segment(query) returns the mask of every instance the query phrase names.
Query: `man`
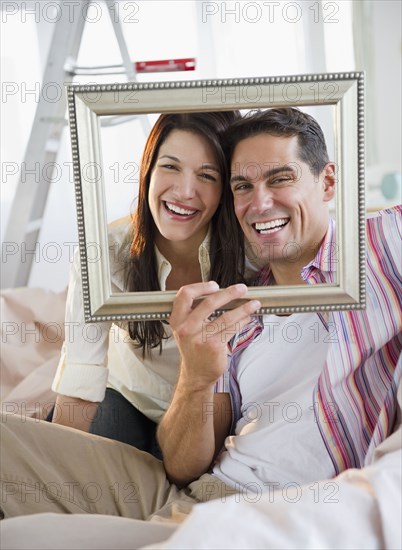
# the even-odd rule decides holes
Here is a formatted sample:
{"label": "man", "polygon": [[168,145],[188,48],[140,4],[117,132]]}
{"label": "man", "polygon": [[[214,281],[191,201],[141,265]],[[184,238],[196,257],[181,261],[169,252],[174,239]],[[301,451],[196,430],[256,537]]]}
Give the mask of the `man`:
{"label": "man", "polygon": [[[218,500],[196,508],[182,527],[161,548],[175,548],[193,544],[196,533],[202,533],[202,542],[194,547],[335,548],[398,548],[402,546],[401,512],[402,454],[401,404],[402,343],[401,210],[399,205],[367,220],[367,308],[362,311],[332,312],[328,318],[322,316],[306,329],[315,332],[311,348],[329,343],[322,367],[318,366],[322,357],[316,348],[311,355],[308,370],[300,342],[306,343],[306,331],[302,330],[299,338],[275,351],[271,328],[285,326],[280,318],[265,320],[263,333],[258,340],[249,326],[232,340],[231,374],[237,383],[232,384],[232,404],[241,403],[235,436],[228,438],[214,472],[228,483],[242,485],[241,498],[233,496],[222,506]],[[333,165],[327,161],[321,129],[311,118],[294,109],[272,109],[239,121],[230,129],[228,150],[231,163],[231,181],[236,215],[262,269],[258,278],[259,284],[291,284],[336,281],[335,228],[325,207],[334,194]],[[329,456],[335,473],[344,472],[330,480],[300,485],[296,482],[309,475],[321,480]],[[322,453],[311,422],[302,427],[302,420],[312,407],[327,457]],[[284,426],[273,411],[284,413],[287,400],[300,414],[286,416],[290,426]],[[305,389],[310,370],[317,372],[308,408]],[[275,479],[277,490],[268,496],[255,490],[266,484],[270,489]],[[292,259],[284,252],[291,241],[298,254]],[[171,468],[177,476],[179,471],[172,462]],[[308,315],[298,317],[301,328],[303,321]]]}
{"label": "man", "polygon": [[[336,243],[334,222],[329,218],[327,205],[334,195],[334,163],[329,163],[322,130],[313,118],[292,108],[263,111],[240,121],[231,128],[228,146],[232,172],[231,182],[236,215],[248,240],[258,251],[263,268],[259,275],[259,284],[331,283],[336,281]],[[314,389],[314,406],[320,431],[337,473],[347,468],[363,466],[365,458],[392,430],[395,417],[395,394],[402,373],[396,367],[402,348],[401,208],[398,206],[367,220],[366,268],[367,272],[367,308],[362,311],[332,312],[327,320],[322,316],[310,327],[315,333],[314,342],[318,342],[325,328],[323,339],[329,346],[326,364]],[[294,259],[284,252],[292,241],[296,246],[297,255]]]}
{"label": "man", "polygon": [[[277,284],[300,284],[304,282],[301,276],[302,269],[313,259],[328,230],[329,220],[328,202],[334,197],[334,165],[329,163],[322,131],[315,122],[296,110],[282,111],[270,110],[231,126],[229,134],[229,153],[232,157],[231,180],[236,215],[247,239],[259,253],[259,261],[270,266],[270,271]],[[314,479],[320,464],[323,478],[334,474],[314,421],[311,399],[315,381],[324,364],[328,350],[325,342],[313,343],[313,331],[308,329],[319,319],[315,314],[292,316],[291,322],[296,323],[304,335],[298,344],[289,345],[282,339],[273,337],[273,343],[266,340],[267,330],[259,342],[243,352],[242,364],[252,363],[252,369],[247,368],[247,379],[256,380],[256,387],[240,388],[246,436],[242,434],[242,443],[247,440],[247,449],[237,455],[237,446],[222,455],[220,464],[215,467],[215,473],[231,486],[253,484],[258,492],[266,488],[263,483],[283,485],[286,479],[295,481],[294,464],[283,470],[285,456],[275,453],[278,444],[285,451],[282,438],[295,443],[299,437],[306,446],[306,437],[310,436],[311,450],[315,458],[314,463],[297,477],[297,483]],[[210,312],[196,309],[190,314],[191,301],[195,296],[188,297],[188,305],[181,319],[175,310],[170,320],[183,358],[182,371],[173,401],[159,428],[159,437],[164,449],[164,466],[173,481],[185,484],[202,474],[209,466],[216,450],[212,433],[220,434],[231,403],[211,404],[211,392],[217,376],[226,371],[225,337],[231,332],[224,315],[215,330],[202,322]],[[294,384],[294,393],[283,375],[287,361],[291,361],[296,351],[299,363],[290,377],[304,378],[302,396],[300,384]],[[283,409],[293,402],[298,402],[299,409],[291,412],[301,414],[300,422],[281,422]],[[269,328],[280,334],[289,331],[289,319],[276,317]],[[205,349],[211,348],[211,337],[219,334],[219,354],[205,361]],[[255,446],[252,439],[263,427],[265,440],[273,443],[271,450],[262,448],[261,437]],[[280,116],[287,122],[289,136],[275,128],[274,134],[265,132],[264,127],[279,128]],[[283,253],[289,243],[297,244],[297,260]],[[191,331],[207,340],[194,344],[187,334]],[[275,358],[276,368],[275,375],[267,363],[267,353]],[[270,468],[259,459],[259,455],[270,456]],[[277,382],[276,394],[270,391],[273,375]],[[272,441],[281,423],[280,441]],[[262,476],[254,475],[255,470],[264,470]],[[210,402],[209,411],[215,409],[215,415],[206,414]],[[224,440],[217,435],[218,448]],[[189,408],[188,415],[176,414]],[[253,413],[261,417],[251,422]],[[306,138],[299,146],[299,135]],[[200,415],[195,419],[189,419],[190,414]],[[183,430],[178,420],[179,415],[183,420]],[[237,146],[235,142],[237,134],[241,136]],[[191,291],[182,289],[178,296]],[[304,411],[299,408],[302,397]],[[261,386],[265,389],[263,395],[259,393]],[[303,359],[303,349],[309,351]]]}
{"label": "man", "polygon": [[[388,212],[368,224],[368,303],[366,311],[333,313],[329,319],[315,314],[265,317],[261,323],[249,318],[261,307],[257,301],[247,302],[215,318],[212,314],[230,301],[244,297],[247,289],[242,284],[220,291],[214,282],[183,287],[177,295],[170,321],[182,356],[180,375],[172,403],[161,423],[158,436],[170,485],[159,461],[125,446],[43,423],[30,424],[31,433],[13,418],[4,419],[4,493],[2,506],[7,516],[43,511],[94,512],[146,519],[154,514],[172,517],[172,512],[187,513],[195,502],[217,499],[196,513],[218,508],[223,515],[227,499],[240,505],[260,501],[270,512],[273,494],[287,494],[309,486],[324,489],[317,481],[331,479],[344,469],[364,466],[379,445],[395,430],[397,407],[395,395],[402,366],[396,367],[401,348],[400,276],[397,269],[400,244],[395,233],[399,212]],[[334,165],[328,161],[322,132],[314,120],[295,109],[272,109],[237,122],[230,130],[231,183],[236,214],[246,236],[261,260],[260,281],[264,284],[296,284],[332,281],[336,276],[331,253],[335,229],[329,217],[328,204],[334,196]],[[231,394],[213,395],[214,383],[227,370],[227,343],[229,339]],[[63,475],[56,466],[63,442],[73,449],[83,448],[79,457],[74,452],[65,463]],[[370,522],[370,534],[381,545],[384,539],[379,522]],[[21,447],[16,438],[24,438],[25,465],[14,466]],[[207,518],[217,536],[220,514]],[[283,252],[288,243],[294,244],[298,254],[293,258]],[[374,498],[364,511],[366,519],[376,512]],[[328,338],[331,325],[338,329],[338,339]],[[371,486],[361,499],[367,504],[367,494],[379,496]],[[229,437],[233,412],[237,420],[235,430]],[[92,455],[97,456],[97,464],[85,461]],[[192,304],[202,296],[207,296],[196,308]],[[37,457],[43,447],[44,464]],[[192,513],[188,524],[198,520]],[[296,329],[297,339],[289,336]]]}
{"label": "man", "polygon": [[[293,315],[286,318],[271,316],[264,320],[265,329],[257,340],[232,359],[232,402],[237,423],[236,435],[226,440],[226,448],[212,471],[230,486],[253,487],[258,494],[273,486],[280,488],[290,481],[300,484],[331,477],[347,468],[362,467],[374,452],[375,447],[393,431],[397,407],[395,395],[402,374],[397,364],[402,349],[402,334],[400,256],[400,207],[367,221],[367,308],[363,311],[332,312],[329,318],[312,314]],[[254,114],[233,124],[228,133],[228,149],[231,162],[231,184],[236,215],[248,241],[258,253],[262,268],[258,279],[264,284],[294,284],[336,281],[335,228],[329,216],[328,204],[334,196],[334,164],[329,162],[321,129],[314,119],[295,109],[272,109]],[[225,369],[223,357],[206,361],[187,334],[202,324],[206,314],[196,309],[178,321],[175,312],[172,321],[183,359],[181,380],[193,380],[202,375],[204,386],[182,387],[180,381],[171,407],[161,423],[159,436],[164,445],[164,461],[167,472],[176,482],[185,483],[198,476],[212,459],[212,444],[208,453],[205,448],[206,441],[211,441],[212,417],[206,415],[194,431],[188,428],[185,404],[199,398],[202,403],[208,402],[207,388],[213,381],[220,362],[220,373]],[[240,348],[247,335],[246,330],[232,342],[232,349]],[[215,406],[215,428],[225,417],[220,408]],[[184,419],[182,434],[174,411],[176,404]],[[297,257],[285,255],[289,243],[296,245]],[[293,324],[300,338],[284,338]],[[178,441],[187,437],[188,445],[181,454]],[[208,340],[212,331],[204,324],[203,328]],[[222,316],[220,326],[223,335],[226,321]],[[203,350],[211,346],[206,341]]]}

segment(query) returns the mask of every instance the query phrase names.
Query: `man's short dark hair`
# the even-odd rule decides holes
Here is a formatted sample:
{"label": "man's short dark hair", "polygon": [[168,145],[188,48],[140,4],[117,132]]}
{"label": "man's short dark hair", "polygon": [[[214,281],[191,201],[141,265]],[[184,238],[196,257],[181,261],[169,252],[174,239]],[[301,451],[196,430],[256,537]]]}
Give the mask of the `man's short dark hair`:
{"label": "man's short dark hair", "polygon": [[329,159],[324,135],[320,126],[312,116],[293,107],[286,108],[276,108],[252,111],[233,123],[226,132],[225,139],[225,149],[229,163],[236,145],[242,140],[262,134],[267,134],[280,137],[288,137],[297,136],[299,149],[299,160],[306,163],[314,175],[318,176]]}

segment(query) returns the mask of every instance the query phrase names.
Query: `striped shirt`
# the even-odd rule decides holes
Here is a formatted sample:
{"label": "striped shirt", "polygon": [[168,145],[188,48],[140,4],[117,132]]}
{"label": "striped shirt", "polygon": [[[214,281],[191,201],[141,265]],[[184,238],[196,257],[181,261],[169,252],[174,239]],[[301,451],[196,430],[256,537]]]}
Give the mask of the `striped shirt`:
{"label": "striped shirt", "polygon": [[[396,391],[401,378],[402,363],[400,359],[402,347],[402,332],[401,221],[402,205],[376,213],[375,217],[367,219],[366,272],[367,306],[365,310],[335,311],[330,313],[323,327],[317,323],[317,330],[327,330],[330,347],[326,362],[313,393],[312,400],[319,429],[337,474],[348,468],[361,467],[370,459],[375,448],[392,432],[396,413]],[[315,257],[301,272],[302,277],[308,284],[336,282],[335,226],[332,220],[326,235]],[[229,345],[230,369],[230,386],[235,424],[240,417],[241,393],[236,378],[236,367],[241,357],[241,353],[260,333],[263,327],[262,321],[254,320],[232,339]],[[258,276],[256,285],[274,284],[270,268],[264,268]]]}

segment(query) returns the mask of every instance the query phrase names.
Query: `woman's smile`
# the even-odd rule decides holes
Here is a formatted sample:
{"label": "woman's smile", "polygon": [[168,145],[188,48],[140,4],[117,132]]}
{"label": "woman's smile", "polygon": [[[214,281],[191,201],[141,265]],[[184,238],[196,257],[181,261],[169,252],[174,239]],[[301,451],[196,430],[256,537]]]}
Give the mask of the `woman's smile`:
{"label": "woman's smile", "polygon": [[163,241],[164,250],[175,242],[188,243],[189,250],[193,250],[201,244],[207,234],[209,223],[218,208],[222,191],[222,183],[217,161],[212,148],[205,137],[191,131],[175,129],[171,131],[161,146],[153,169],[151,174],[148,198],[150,208],[157,230],[155,241],[158,246]]}

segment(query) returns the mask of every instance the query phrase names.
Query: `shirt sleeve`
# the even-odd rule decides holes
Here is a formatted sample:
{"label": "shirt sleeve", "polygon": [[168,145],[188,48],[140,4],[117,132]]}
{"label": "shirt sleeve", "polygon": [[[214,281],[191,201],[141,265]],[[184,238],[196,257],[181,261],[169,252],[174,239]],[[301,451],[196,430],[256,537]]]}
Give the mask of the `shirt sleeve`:
{"label": "shirt sleeve", "polygon": [[96,402],[103,401],[108,377],[107,358],[109,334],[111,323],[85,323],[82,290],[79,249],[77,249],[71,266],[65,314],[65,339],[55,377],[51,388],[56,393],[89,401]]}
{"label": "shirt sleeve", "polygon": [[214,389],[214,393],[230,393],[229,376],[229,371],[227,370],[218,380],[215,384]]}

